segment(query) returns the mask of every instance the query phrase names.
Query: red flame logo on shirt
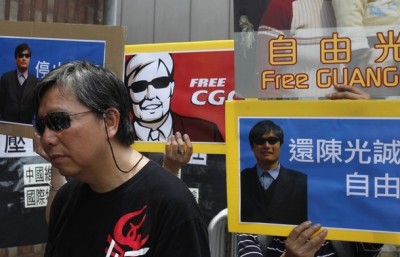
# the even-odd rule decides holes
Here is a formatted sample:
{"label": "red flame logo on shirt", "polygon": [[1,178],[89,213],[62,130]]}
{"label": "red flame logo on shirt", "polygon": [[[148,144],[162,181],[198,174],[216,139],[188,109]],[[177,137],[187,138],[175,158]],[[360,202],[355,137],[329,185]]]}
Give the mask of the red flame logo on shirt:
{"label": "red flame logo on shirt", "polygon": [[138,250],[148,241],[149,235],[144,236],[138,233],[139,230],[142,226],[146,218],[145,213],[138,224],[134,224],[131,220],[135,218],[140,216],[145,210],[148,206],[144,206],[141,210],[126,214],[119,219],[115,226],[114,231],[114,237],[117,242],[121,245],[129,246],[134,250]]}

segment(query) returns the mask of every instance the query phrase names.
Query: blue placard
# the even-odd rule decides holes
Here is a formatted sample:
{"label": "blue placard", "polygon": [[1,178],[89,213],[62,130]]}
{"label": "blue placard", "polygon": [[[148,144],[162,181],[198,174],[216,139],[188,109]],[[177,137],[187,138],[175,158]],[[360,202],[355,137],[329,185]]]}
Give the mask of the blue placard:
{"label": "blue placard", "polygon": [[239,132],[240,170],[254,166],[256,162],[250,147],[248,139],[248,132],[254,124],[263,119],[270,119],[280,126],[284,132],[285,141],[281,149],[281,163],[286,167],[301,171],[308,175],[308,207],[309,219],[315,223],[319,222],[326,227],[387,232],[400,232],[399,200],[400,192],[400,172],[399,168],[400,158],[400,133],[398,129],[400,125],[400,119],[394,118],[355,117],[347,118],[306,117],[302,118],[253,117],[251,118],[239,118]]}
{"label": "blue placard", "polygon": [[29,70],[29,72],[42,79],[48,72],[64,63],[75,60],[87,60],[100,66],[104,66],[105,61],[106,45],[106,41],[94,40],[62,39],[33,38],[21,37],[0,37],[0,60],[0,74],[12,70],[16,69],[16,65],[14,56],[14,52],[17,45],[23,43],[27,43],[31,49],[32,53]]}

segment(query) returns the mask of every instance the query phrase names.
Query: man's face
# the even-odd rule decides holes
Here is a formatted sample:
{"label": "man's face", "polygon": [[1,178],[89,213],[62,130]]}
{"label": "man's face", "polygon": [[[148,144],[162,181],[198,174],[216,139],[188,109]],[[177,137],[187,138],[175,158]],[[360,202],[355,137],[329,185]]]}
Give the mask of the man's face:
{"label": "man's face", "polygon": [[38,112],[38,117],[42,118],[51,113],[58,112],[66,112],[72,114],[83,113],[79,115],[70,116],[70,126],[66,129],[59,131],[52,130],[46,127],[40,138],[41,144],[44,150],[48,156],[53,166],[58,168],[62,175],[79,179],[83,181],[87,182],[94,178],[98,172],[92,173],[99,170],[95,168],[96,158],[103,159],[107,158],[104,150],[107,145],[104,140],[99,140],[99,138],[105,138],[104,120],[97,117],[94,112],[86,112],[91,110],[76,99],[76,95],[71,92],[66,90],[61,91],[59,87],[54,86],[44,93],[40,101]]}
{"label": "man's face", "polygon": [[260,138],[256,139],[253,143],[252,150],[256,159],[258,164],[262,167],[266,169],[270,169],[275,167],[279,160],[280,155],[281,145],[278,138],[272,133],[264,133]]}
{"label": "man's face", "polygon": [[171,98],[173,94],[174,86],[173,80],[168,75],[166,67],[162,65],[158,65],[158,62],[153,62],[142,69],[131,82],[130,87],[130,96],[132,100],[135,118],[142,122],[151,123],[159,121],[168,114],[170,110]]}
{"label": "man's face", "polygon": [[30,52],[28,50],[24,50],[24,51],[18,54],[15,60],[16,60],[16,63],[17,67],[20,71],[24,71],[28,69],[29,68],[30,60]]}

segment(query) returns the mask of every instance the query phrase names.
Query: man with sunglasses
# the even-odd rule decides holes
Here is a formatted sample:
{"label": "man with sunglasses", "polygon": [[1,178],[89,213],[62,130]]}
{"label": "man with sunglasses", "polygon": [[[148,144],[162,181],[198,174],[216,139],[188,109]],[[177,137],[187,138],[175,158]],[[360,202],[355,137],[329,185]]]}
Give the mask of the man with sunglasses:
{"label": "man with sunglasses", "polygon": [[284,141],[284,134],[281,128],[276,124],[269,120],[262,120],[255,124],[251,129],[249,133],[249,139],[250,145],[257,163],[254,167],[245,169],[240,173],[241,185],[241,222],[256,222],[286,224],[292,224],[297,225],[307,220],[307,177],[304,173],[287,168],[281,165],[279,161],[281,147]]}
{"label": "man with sunglasses", "polygon": [[34,88],[37,82],[37,78],[33,74],[29,73],[29,68],[31,57],[31,50],[27,43],[20,43],[15,49],[14,55],[17,69],[4,73],[1,78],[0,83],[0,120],[12,122],[24,123],[31,124],[33,116],[32,97]]}
{"label": "man with sunglasses", "polygon": [[207,230],[198,206],[193,196],[184,183],[173,175],[132,148],[135,136],[131,124],[131,108],[127,89],[122,81],[112,72],[87,62],[72,62],[63,65],[50,72],[38,83],[34,99],[34,127],[40,138],[40,145],[50,160],[52,165],[64,176],[73,179],[58,189],[51,185],[51,190],[58,190],[52,204],[49,223],[49,235],[46,247],[45,257],[54,256],[192,256],[210,256],[208,242]]}
{"label": "man with sunglasses", "polygon": [[133,125],[138,140],[145,141],[165,141],[169,136],[178,131],[184,134],[190,134],[191,141],[212,142],[223,142],[222,136],[216,124],[199,118],[182,116],[171,110],[171,103],[174,92],[175,85],[174,76],[174,63],[171,54],[167,53],[144,53],[132,56],[126,63],[125,74],[125,83],[128,88],[132,104],[134,115],[134,121]]}

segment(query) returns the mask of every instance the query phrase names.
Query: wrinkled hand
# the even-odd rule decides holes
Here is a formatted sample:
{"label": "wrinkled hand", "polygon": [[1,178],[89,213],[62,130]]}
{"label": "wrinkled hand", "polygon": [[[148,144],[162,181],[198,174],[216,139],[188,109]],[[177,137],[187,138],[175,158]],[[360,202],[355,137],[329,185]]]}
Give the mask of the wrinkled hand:
{"label": "wrinkled hand", "polygon": [[336,85],[335,88],[338,92],[332,93],[325,96],[329,99],[334,100],[341,99],[360,100],[366,100],[371,99],[371,96],[367,93],[361,89],[352,86],[344,85]]}
{"label": "wrinkled hand", "polygon": [[165,153],[163,163],[163,167],[170,171],[174,174],[177,175],[181,166],[189,162],[193,152],[193,149],[191,141],[187,133],[182,136],[180,132],[176,132],[175,134],[168,138],[165,148]]}
{"label": "wrinkled hand", "polygon": [[318,224],[312,225],[310,221],[306,221],[299,225],[294,228],[290,233],[288,237],[285,242],[286,252],[280,257],[313,257],[318,250],[325,241],[325,237],[327,236],[327,231],[324,229],[320,231],[322,225]]}

